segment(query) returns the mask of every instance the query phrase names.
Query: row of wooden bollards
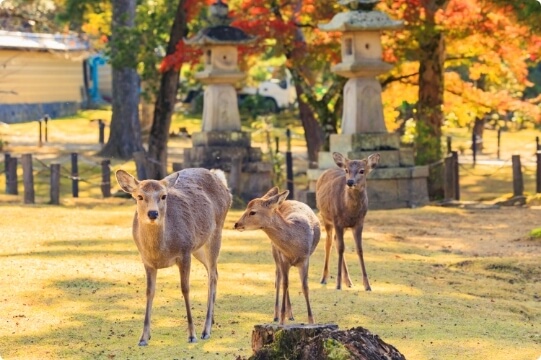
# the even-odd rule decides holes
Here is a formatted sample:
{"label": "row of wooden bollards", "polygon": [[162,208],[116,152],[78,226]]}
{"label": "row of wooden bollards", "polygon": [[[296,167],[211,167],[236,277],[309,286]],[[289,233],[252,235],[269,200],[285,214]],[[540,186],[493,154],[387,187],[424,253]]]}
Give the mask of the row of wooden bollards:
{"label": "row of wooden bollards", "polygon": [[[460,200],[459,171],[458,153],[456,151],[452,151],[444,160],[444,196],[445,200]],[[520,155],[512,155],[513,191],[513,196],[524,196],[524,183]],[[537,150],[536,155],[536,193],[541,193],[541,150]]]}
{"label": "row of wooden bollards", "polygon": [[[24,154],[20,157],[23,175],[24,201],[25,204],[35,204],[34,178],[32,154]],[[6,184],[6,194],[18,195],[18,177],[17,173],[18,157],[12,157],[10,153],[5,153],[4,157]],[[56,205],[60,204],[60,190],[61,168],[60,163],[52,163],[47,167],[50,171],[50,204]],[[111,196],[111,177],[110,160],[106,159],[101,161],[101,191],[104,198]],[[78,153],[71,153],[71,172],[68,177],[72,180],[72,196],[76,199],[79,195],[79,183],[80,179],[78,171]]]}

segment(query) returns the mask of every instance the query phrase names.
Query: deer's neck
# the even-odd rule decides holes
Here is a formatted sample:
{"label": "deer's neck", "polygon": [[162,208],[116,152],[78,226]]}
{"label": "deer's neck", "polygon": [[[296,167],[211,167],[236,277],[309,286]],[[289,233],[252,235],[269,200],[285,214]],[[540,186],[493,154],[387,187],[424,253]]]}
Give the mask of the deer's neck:
{"label": "deer's neck", "polygon": [[157,258],[160,253],[160,249],[164,241],[164,233],[163,226],[147,224],[138,226],[138,236],[140,249],[143,255],[150,258]]}
{"label": "deer's neck", "polygon": [[365,190],[351,189],[345,188],[344,197],[344,201],[345,209],[349,214],[362,211],[366,208],[367,204],[367,196]]}
{"label": "deer's neck", "polygon": [[302,244],[298,242],[299,237],[298,230],[291,222],[284,218],[282,214],[276,212],[273,216],[268,226],[263,227],[262,229],[270,239],[276,248],[293,262],[295,262],[296,256]]}

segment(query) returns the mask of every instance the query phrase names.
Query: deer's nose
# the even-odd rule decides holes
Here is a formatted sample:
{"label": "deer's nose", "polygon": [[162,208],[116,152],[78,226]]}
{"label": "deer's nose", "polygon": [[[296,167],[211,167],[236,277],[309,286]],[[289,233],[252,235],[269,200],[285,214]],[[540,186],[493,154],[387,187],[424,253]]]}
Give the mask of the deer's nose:
{"label": "deer's nose", "polygon": [[150,210],[152,211],[148,211],[148,214],[147,214],[150,219],[153,220],[157,219],[158,215],[158,211]]}
{"label": "deer's nose", "polygon": [[354,180],[350,179],[348,180],[346,181],[348,182],[346,182],[349,187],[352,187],[354,184]]}

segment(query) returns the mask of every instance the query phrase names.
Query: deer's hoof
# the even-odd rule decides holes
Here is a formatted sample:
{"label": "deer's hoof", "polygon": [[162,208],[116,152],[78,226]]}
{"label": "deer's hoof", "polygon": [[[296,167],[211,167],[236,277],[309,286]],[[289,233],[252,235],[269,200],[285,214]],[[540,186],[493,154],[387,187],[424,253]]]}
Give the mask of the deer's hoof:
{"label": "deer's hoof", "polygon": [[278,322],[279,320],[278,316],[277,318],[276,316],[273,320],[274,322]]}
{"label": "deer's hoof", "polygon": [[148,345],[148,341],[143,339],[141,339],[138,344],[138,346],[146,346]]}
{"label": "deer's hoof", "polygon": [[210,338],[210,334],[204,333],[201,335],[201,339],[204,340],[206,340]]}
{"label": "deer's hoof", "polygon": [[195,343],[197,342],[197,338],[195,336],[191,336],[188,338],[188,342],[191,343]]}

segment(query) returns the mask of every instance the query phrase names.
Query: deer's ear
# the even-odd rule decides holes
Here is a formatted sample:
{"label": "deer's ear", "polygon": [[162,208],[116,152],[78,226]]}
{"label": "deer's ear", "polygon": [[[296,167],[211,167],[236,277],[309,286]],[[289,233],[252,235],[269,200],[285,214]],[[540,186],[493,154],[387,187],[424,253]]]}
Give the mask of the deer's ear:
{"label": "deer's ear", "polygon": [[263,198],[268,198],[277,194],[279,190],[278,187],[274,186],[276,187],[271,188],[266,194],[261,197]]}
{"label": "deer's ear", "polygon": [[[273,196],[266,198],[264,203],[262,204],[266,207],[270,209],[274,209],[282,203],[289,192],[288,190],[287,190],[282,193],[273,195]],[[285,193],[285,197],[284,196]]]}
{"label": "deer's ear", "polygon": [[348,159],[344,157],[341,153],[335,152],[334,151],[332,155],[335,162],[338,167],[343,168],[346,166],[346,161],[347,163]]}
{"label": "deer's ear", "polygon": [[133,193],[137,188],[139,184],[139,181],[135,179],[132,175],[123,170],[117,170],[115,174],[116,176],[117,181],[119,184],[122,190],[127,193]]}
{"label": "deer's ear", "polygon": [[379,153],[375,153],[368,156],[367,160],[368,166],[370,171],[374,169],[378,164],[380,160],[380,155]]}
{"label": "deer's ear", "polygon": [[289,194],[289,190],[286,190],[279,194],[278,195],[278,202],[277,200],[278,205],[281,205],[287,198]]}

